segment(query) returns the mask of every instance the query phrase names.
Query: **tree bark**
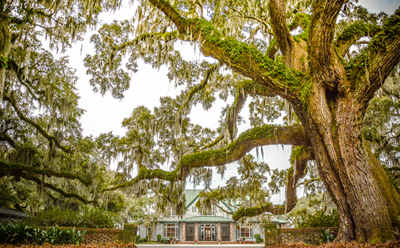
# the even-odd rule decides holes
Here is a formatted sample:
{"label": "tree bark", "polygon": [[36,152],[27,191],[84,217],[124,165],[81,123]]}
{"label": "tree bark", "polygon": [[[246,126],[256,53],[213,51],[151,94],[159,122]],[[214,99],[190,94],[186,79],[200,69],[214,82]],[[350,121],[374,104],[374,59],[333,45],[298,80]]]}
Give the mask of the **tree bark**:
{"label": "tree bark", "polygon": [[320,176],[337,206],[340,219],[340,223],[338,239],[347,241],[355,239],[361,242],[374,243],[394,239],[394,228],[397,224],[395,219],[399,214],[399,196],[382,170],[381,165],[370,156],[363,141],[361,132],[363,115],[365,110],[365,103],[360,102],[350,93],[343,96],[330,99],[322,84],[314,82],[312,95],[309,102],[307,117],[304,123],[310,138],[318,166]]}

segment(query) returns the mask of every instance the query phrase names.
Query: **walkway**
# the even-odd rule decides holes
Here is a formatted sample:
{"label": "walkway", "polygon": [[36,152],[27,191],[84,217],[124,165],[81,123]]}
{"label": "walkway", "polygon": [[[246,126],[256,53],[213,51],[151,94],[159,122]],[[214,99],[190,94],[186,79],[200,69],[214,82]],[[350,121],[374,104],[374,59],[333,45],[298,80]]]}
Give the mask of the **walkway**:
{"label": "walkway", "polygon": [[138,244],[137,247],[140,248],[190,248],[194,247],[199,248],[203,248],[201,247],[208,248],[236,248],[240,247],[255,248],[260,248],[264,247],[264,244],[214,244]]}

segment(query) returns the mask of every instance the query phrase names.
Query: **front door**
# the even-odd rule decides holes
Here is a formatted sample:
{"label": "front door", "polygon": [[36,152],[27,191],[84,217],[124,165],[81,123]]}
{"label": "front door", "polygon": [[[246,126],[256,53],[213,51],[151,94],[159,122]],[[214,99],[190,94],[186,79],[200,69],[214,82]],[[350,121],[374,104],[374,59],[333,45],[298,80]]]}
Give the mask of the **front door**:
{"label": "front door", "polygon": [[221,224],[221,237],[222,241],[230,241],[230,224]]}
{"label": "front door", "polygon": [[185,229],[186,237],[186,241],[194,241],[194,234],[195,230],[193,229],[195,229],[194,224],[192,224],[186,223],[186,231]]}
{"label": "front door", "polygon": [[215,241],[217,240],[216,225],[214,224],[201,224],[200,227],[200,241]]}

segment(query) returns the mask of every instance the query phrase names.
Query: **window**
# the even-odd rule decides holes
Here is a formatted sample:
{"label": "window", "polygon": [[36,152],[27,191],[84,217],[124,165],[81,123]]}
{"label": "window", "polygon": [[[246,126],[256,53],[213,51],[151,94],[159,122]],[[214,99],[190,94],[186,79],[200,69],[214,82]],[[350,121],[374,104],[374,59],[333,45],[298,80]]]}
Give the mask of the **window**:
{"label": "window", "polygon": [[168,216],[176,216],[176,209],[173,207],[171,207],[168,211]]}
{"label": "window", "polygon": [[210,216],[215,216],[216,214],[216,210],[215,205],[213,205],[209,208],[202,208],[201,211],[201,215]]}
{"label": "window", "polygon": [[177,224],[173,223],[167,223],[169,224],[164,224],[164,237],[167,238],[175,238],[176,240],[177,236]]}
{"label": "window", "polygon": [[251,226],[247,225],[245,226],[240,226],[240,238],[243,239],[250,239],[252,235],[251,234]]}

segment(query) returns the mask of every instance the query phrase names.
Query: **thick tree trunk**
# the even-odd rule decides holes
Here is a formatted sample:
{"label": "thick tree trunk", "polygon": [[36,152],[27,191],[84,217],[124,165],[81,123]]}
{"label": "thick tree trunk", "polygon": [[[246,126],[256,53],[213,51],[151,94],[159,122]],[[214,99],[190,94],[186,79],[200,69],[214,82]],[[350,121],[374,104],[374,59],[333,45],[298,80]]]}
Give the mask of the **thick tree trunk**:
{"label": "thick tree trunk", "polygon": [[347,241],[355,239],[362,242],[366,241],[373,243],[394,239],[394,227],[396,218],[399,214],[399,195],[393,188],[379,163],[370,156],[363,141],[361,132],[363,115],[366,105],[350,94],[330,99],[323,86],[313,83],[313,89],[304,123],[311,140],[320,175],[338,208],[340,223],[338,239]]}

